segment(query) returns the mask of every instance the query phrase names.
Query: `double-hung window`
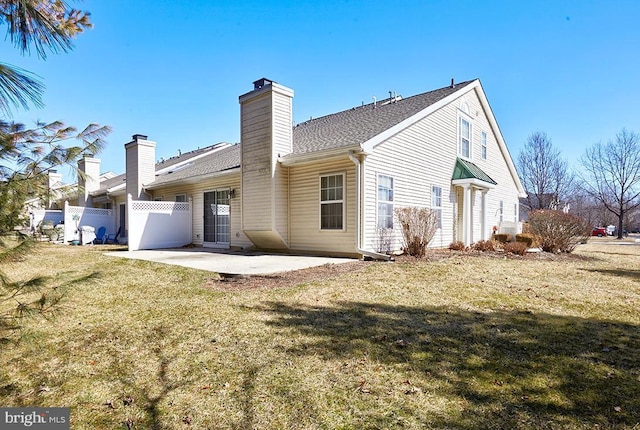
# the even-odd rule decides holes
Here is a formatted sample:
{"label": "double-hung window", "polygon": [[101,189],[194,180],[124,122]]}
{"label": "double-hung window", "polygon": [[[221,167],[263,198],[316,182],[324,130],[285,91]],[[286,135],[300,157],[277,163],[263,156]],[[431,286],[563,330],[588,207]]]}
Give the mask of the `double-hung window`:
{"label": "double-hung window", "polygon": [[393,229],[393,212],[394,186],[392,177],[384,175],[378,175],[378,220],[377,224],[379,229]]}
{"label": "double-hung window", "polygon": [[438,228],[442,228],[442,188],[438,186],[432,186],[431,203],[431,207],[437,217],[438,223]]}
{"label": "double-hung window", "polygon": [[458,155],[459,155],[465,158],[471,158],[471,125],[469,121],[461,116],[459,118],[459,128]]}
{"label": "double-hung window", "polygon": [[481,158],[484,160],[488,159],[487,158],[487,136],[486,132],[482,132],[481,135]]}
{"label": "double-hung window", "polygon": [[334,174],[332,175],[325,175],[320,177],[320,228],[323,230],[339,230],[343,229],[344,206],[344,174]]}

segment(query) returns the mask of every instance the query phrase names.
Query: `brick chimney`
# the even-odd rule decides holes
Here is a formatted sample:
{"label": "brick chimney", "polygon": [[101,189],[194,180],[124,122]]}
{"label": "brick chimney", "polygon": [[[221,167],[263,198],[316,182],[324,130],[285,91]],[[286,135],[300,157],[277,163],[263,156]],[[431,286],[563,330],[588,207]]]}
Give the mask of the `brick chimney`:
{"label": "brick chimney", "polygon": [[92,207],[92,202],[90,193],[99,189],[100,185],[100,173],[101,163],[100,159],[86,156],[78,161],[78,205],[84,207]]}
{"label": "brick chimney", "polygon": [[148,196],[144,191],[143,186],[155,181],[155,149],[156,143],[147,139],[147,135],[133,134],[131,142],[125,144],[126,172],[126,194],[131,195],[134,200],[149,200]]}

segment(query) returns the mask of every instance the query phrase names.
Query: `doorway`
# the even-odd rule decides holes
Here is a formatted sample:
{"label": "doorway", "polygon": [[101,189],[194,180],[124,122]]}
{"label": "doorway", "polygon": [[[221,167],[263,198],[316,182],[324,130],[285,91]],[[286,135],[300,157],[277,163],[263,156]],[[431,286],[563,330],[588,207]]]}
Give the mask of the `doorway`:
{"label": "doorway", "polygon": [[215,190],[204,193],[204,246],[224,248],[228,248],[230,244],[230,192],[228,188],[224,190]]}

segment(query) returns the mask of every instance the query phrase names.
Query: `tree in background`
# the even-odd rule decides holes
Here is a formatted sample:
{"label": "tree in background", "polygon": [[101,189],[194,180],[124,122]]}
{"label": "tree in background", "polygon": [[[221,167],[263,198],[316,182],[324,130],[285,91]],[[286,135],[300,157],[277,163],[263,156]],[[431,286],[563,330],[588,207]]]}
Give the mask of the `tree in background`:
{"label": "tree in background", "polygon": [[[40,58],[46,59],[47,51],[54,53],[66,52],[73,48],[72,39],[78,34],[92,27],[89,17],[89,13],[70,8],[64,0],[0,0],[0,25],[6,24],[8,39],[23,53],[30,53],[33,47]],[[6,115],[10,114],[11,106],[29,108],[29,101],[38,107],[42,106],[41,96],[44,88],[42,84],[35,75],[18,67],[0,62],[0,111]]]}
{"label": "tree in background", "polygon": [[584,190],[617,217],[617,238],[622,240],[625,216],[632,211],[640,206],[640,135],[624,128],[616,135],[615,140],[609,140],[606,144],[597,143],[588,148],[581,159],[584,170],[582,177]]}
{"label": "tree in background", "polygon": [[574,176],[568,168],[566,160],[562,159],[560,152],[554,148],[550,138],[544,132],[536,131],[529,136],[525,145],[518,155],[517,164],[521,179],[527,193],[527,205],[530,210],[541,209],[561,209],[559,206],[561,202],[566,201],[571,192],[574,182]]}
{"label": "tree in background", "polygon": [[[61,121],[48,124],[38,123],[34,129],[27,129],[21,124],[0,122],[0,234],[7,234],[23,222],[25,202],[30,198],[46,196],[48,192],[48,171],[58,166],[74,165],[81,156],[97,154],[105,145],[104,137],[110,132],[110,127],[91,124],[79,133],[74,127],[65,126]],[[65,146],[70,140],[78,140],[78,145]]]}
{"label": "tree in background", "polygon": [[[75,167],[80,156],[97,154],[105,145],[104,137],[111,131],[109,127],[91,124],[78,133],[76,129],[57,121],[49,124],[37,123],[35,128],[27,129],[24,125],[0,119],[0,264],[18,260],[31,250],[35,244],[19,233],[14,242],[7,242],[3,234],[10,232],[20,223],[25,201],[30,198],[44,195],[49,170],[64,165]],[[24,54],[34,49],[40,58],[45,59],[48,50],[53,53],[65,52],[72,48],[72,38],[91,26],[88,13],[72,9],[63,0],[0,0],[0,26],[5,23],[9,40]],[[11,281],[0,268],[0,309],[6,309],[5,302],[15,302],[15,313],[0,313],[0,334],[5,329],[15,327],[15,319],[34,312],[42,313],[54,308],[60,298],[55,286],[47,288],[46,279],[40,278],[23,281]],[[2,116],[11,116],[11,107],[28,109],[30,104],[40,107],[43,85],[33,74],[12,65],[0,63],[0,111]],[[81,143],[71,146],[65,146],[70,139],[76,139]]]}

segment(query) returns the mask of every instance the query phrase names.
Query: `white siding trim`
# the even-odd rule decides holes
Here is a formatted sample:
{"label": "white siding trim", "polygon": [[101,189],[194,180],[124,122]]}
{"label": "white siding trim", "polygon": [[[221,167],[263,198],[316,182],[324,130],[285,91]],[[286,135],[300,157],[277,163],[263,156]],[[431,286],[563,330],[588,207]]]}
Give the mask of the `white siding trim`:
{"label": "white siding trim", "polygon": [[375,147],[407,128],[428,116],[432,113],[445,106],[454,100],[480,86],[479,80],[475,80],[474,82],[453,93],[403,121],[367,141],[362,144],[363,149],[367,152],[372,151]]}
{"label": "white siding trim", "polygon": [[[482,106],[486,112],[486,116],[496,138],[497,142],[510,173],[519,193],[518,197],[522,198],[527,196],[516,169],[497,122],[483,89],[479,81],[477,81],[477,85],[478,89],[477,93]],[[475,81],[472,85],[476,85]]]}

